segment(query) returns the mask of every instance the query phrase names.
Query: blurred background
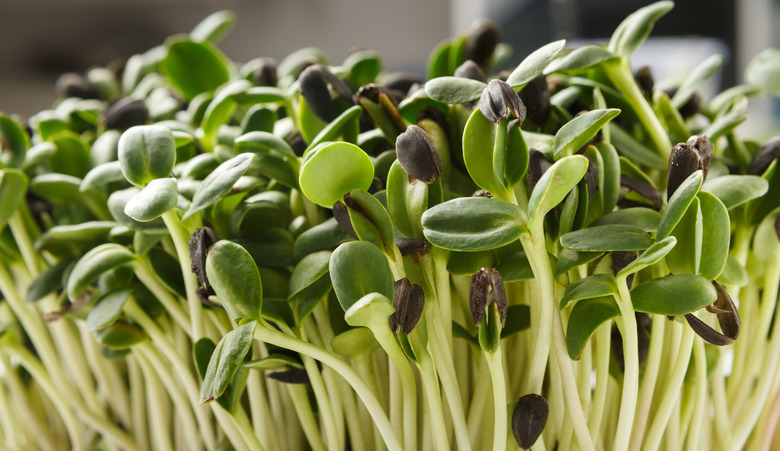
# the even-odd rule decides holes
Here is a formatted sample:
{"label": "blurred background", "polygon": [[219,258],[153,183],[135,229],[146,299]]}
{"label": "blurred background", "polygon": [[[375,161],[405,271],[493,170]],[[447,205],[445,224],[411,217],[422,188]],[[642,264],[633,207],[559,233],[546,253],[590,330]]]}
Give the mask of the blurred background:
{"label": "blurred background", "polygon": [[[476,19],[487,18],[499,23],[504,33],[503,41],[513,45],[514,53],[506,68],[513,67],[532,51],[554,39],[566,38],[571,46],[593,42],[606,42],[618,23],[630,13],[652,1],[642,0],[415,0],[372,1],[358,0],[222,0],[0,0],[0,111],[28,116],[51,106],[55,99],[54,84],[58,75],[64,72],[82,72],[90,66],[106,65],[116,58],[125,58],[160,44],[170,34],[189,32],[198,21],[215,10],[230,9],[237,13],[238,25],[219,46],[233,60],[243,62],[259,56],[269,56],[279,60],[292,51],[305,46],[316,46],[328,52],[332,64],[339,64],[354,47],[374,49],[383,56],[385,69],[423,73],[428,54],[439,41],[467,31]],[[657,80],[681,80],[690,70],[715,52],[724,56],[727,63],[703,93],[706,99],[713,93],[743,81],[742,72],[750,59],[766,47],[780,47],[780,0],[678,0],[674,9],[657,23],[650,40],[636,54],[633,65],[650,64]],[[775,128],[780,121],[780,110],[772,100],[752,102],[750,127]]]}

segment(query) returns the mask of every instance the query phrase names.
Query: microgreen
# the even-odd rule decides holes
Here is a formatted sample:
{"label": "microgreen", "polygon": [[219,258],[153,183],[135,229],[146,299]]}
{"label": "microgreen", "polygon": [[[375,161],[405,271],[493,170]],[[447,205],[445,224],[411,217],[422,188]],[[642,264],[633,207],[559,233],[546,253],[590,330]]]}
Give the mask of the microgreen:
{"label": "microgreen", "polygon": [[240,20],[230,11],[215,12],[192,29],[126,61],[59,77],[56,104],[28,119],[0,112],[0,448],[17,449],[406,449],[506,450],[512,435],[522,449],[765,449],[773,446],[780,365],[780,316],[776,315],[780,279],[780,137],[753,136],[744,124],[753,98],[778,95],[778,50],[762,51],[747,67],[744,83],[708,99],[700,90],[725,62],[721,55],[707,57],[680,79],[655,80],[651,65],[632,73],[633,55],[674,4],[663,0],[641,8],[619,25],[607,43],[568,48],[562,39],[522,56],[516,68],[503,66],[511,50],[496,25],[485,21],[433,49],[425,78],[388,69],[374,50],[357,50],[337,65],[319,48],[302,49],[277,62],[267,57],[233,62],[218,44]]}

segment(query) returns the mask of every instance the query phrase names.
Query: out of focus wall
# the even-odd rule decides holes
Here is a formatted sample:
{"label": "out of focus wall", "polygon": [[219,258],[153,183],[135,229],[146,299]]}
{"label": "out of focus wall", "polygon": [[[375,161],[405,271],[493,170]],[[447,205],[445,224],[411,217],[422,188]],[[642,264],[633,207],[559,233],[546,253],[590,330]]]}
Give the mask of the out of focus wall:
{"label": "out of focus wall", "polygon": [[107,64],[116,57],[127,57],[161,43],[168,35],[189,31],[203,17],[218,9],[231,9],[237,13],[238,25],[219,46],[232,60],[245,61],[262,55],[279,59],[297,49],[308,46],[318,46],[331,55],[332,64],[339,64],[353,47],[375,49],[381,54],[387,69],[422,71],[429,51],[450,34],[450,0],[404,0],[382,1],[347,0],[289,0],[279,1],[235,0],[221,1],[181,0],[1,0],[0,5],[0,111],[30,115],[51,105],[55,99],[54,83],[58,74],[69,71],[82,71],[90,66]]}

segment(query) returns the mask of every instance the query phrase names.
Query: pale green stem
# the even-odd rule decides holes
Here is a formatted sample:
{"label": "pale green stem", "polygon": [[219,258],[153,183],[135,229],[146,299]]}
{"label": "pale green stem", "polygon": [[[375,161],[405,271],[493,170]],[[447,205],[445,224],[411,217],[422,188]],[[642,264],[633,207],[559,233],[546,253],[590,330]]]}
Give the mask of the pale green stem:
{"label": "pale green stem", "polygon": [[181,327],[186,333],[191,334],[190,328],[191,324],[187,314],[182,308],[178,300],[159,279],[159,277],[152,268],[147,258],[142,259],[136,259],[132,264],[135,274],[138,278],[155,296],[179,327]]}
{"label": "pale green stem", "polygon": [[160,382],[168,394],[177,412],[176,417],[185,427],[190,432],[185,435],[189,450],[195,450],[202,449],[202,445],[194,431],[198,430],[193,413],[188,404],[186,395],[177,381],[171,377],[170,370],[163,362],[157,354],[151,344],[147,343],[141,343],[133,347],[133,351],[139,353],[140,357],[139,361],[145,361],[151,370],[156,373]]}
{"label": "pale green stem", "polygon": [[[418,367],[420,371],[421,380],[428,407],[427,413],[427,417],[430,421],[430,427],[433,437],[434,442],[438,451],[445,451],[450,449],[447,431],[443,414],[443,408],[437,380],[434,367],[429,354],[425,351],[418,354]],[[420,342],[419,334],[413,332],[410,336],[410,340],[417,341],[418,345],[414,349],[424,349],[424,345]]]}
{"label": "pale green stem", "polygon": [[[670,379],[666,382],[664,391],[647,436],[645,439],[645,449],[651,450],[658,449],[665,430],[680,395],[680,391],[689,363],[695,334],[691,328],[681,324],[677,326],[683,327],[682,338],[678,353]],[[738,449],[736,448],[726,448],[729,449]]]}
{"label": "pale green stem", "polygon": [[528,376],[525,393],[541,393],[545,374],[550,352],[552,337],[553,310],[555,306],[554,291],[554,283],[544,240],[544,233],[540,225],[538,230],[521,236],[521,241],[532,267],[539,290],[539,296],[530,298],[531,320],[530,336],[534,337],[533,348],[530,365],[527,371]]}
{"label": "pale green stem", "polygon": [[468,417],[468,430],[471,443],[481,443],[481,434],[484,429],[483,425],[485,418],[484,412],[486,403],[487,405],[489,387],[484,381],[490,377],[489,370],[486,363],[483,363],[480,358],[476,381],[479,381],[474,384],[474,391],[469,408]]}
{"label": "pale green stem", "polygon": [[194,343],[203,336],[203,330],[202,305],[196,293],[198,286],[197,278],[191,269],[191,261],[189,251],[189,242],[190,234],[180,219],[174,209],[163,214],[162,217],[173,241],[181,269],[184,282],[190,317],[190,336]]}
{"label": "pale green stem", "polygon": [[40,253],[34,248],[32,239],[21,215],[20,209],[17,209],[8,220],[8,225],[14,237],[26,266],[33,278],[37,277],[44,265]]}
{"label": "pale green stem", "polygon": [[503,366],[501,356],[500,342],[495,352],[484,352],[488,368],[490,375],[493,395],[494,415],[493,451],[505,451],[507,442],[507,402],[506,387]]}
{"label": "pale green stem", "polygon": [[612,321],[607,321],[598,328],[595,333],[595,340],[596,378],[595,389],[593,395],[592,409],[588,424],[590,435],[594,438],[596,446],[603,447],[603,443],[598,443],[601,439],[601,427],[606,405],[608,386],[609,388],[609,366],[611,355],[611,333]]}
{"label": "pale green stem", "polygon": [[723,352],[721,350],[717,365],[710,377],[710,385],[712,392],[714,423],[714,431],[717,443],[724,444],[729,442],[731,437],[730,428],[730,422],[728,416],[728,410],[723,368],[724,360]]}
{"label": "pale green stem", "polygon": [[310,404],[306,387],[298,384],[287,384],[287,388],[305,436],[313,451],[326,451],[327,449],[322,439],[319,427]]}
{"label": "pale green stem", "polygon": [[141,354],[136,354],[136,359],[139,364],[144,375],[148,410],[148,420],[150,424],[151,434],[151,442],[156,450],[164,451],[168,450],[172,451],[173,447],[169,436],[166,432],[167,421],[170,416],[168,411],[165,407],[166,401],[164,391],[161,386],[159,378],[153,371],[149,362]]}
{"label": "pale green stem", "polygon": [[[2,425],[2,435],[0,438],[6,446],[10,447],[12,449],[19,449],[24,444],[24,440],[19,438],[20,432],[20,428],[16,424],[17,417],[7,414],[0,415],[0,425]],[[4,412],[8,413],[14,411],[6,395],[6,390],[1,383],[0,386],[0,409]],[[7,365],[6,367],[6,371],[12,371]]]}
{"label": "pale green stem", "polygon": [[613,450],[628,450],[630,438],[633,427],[638,391],[639,370],[637,325],[634,311],[626,281],[626,275],[617,279],[619,295],[616,299],[621,313],[623,341],[624,367],[623,390],[621,398],[621,404],[615,440]]}
{"label": "pale green stem", "polygon": [[235,426],[240,434],[243,441],[247,446],[250,451],[264,451],[264,449],[254,432],[253,427],[245,411],[241,405],[238,405],[233,416],[235,420]]}
{"label": "pale green stem", "polygon": [[403,449],[389,421],[377,399],[366,384],[352,368],[332,353],[297,338],[286,335],[264,324],[258,324],[255,330],[255,339],[311,356],[334,369],[353,387],[371,415],[385,442],[389,449]]}
{"label": "pale green stem", "polygon": [[53,403],[64,422],[71,441],[70,446],[77,451],[83,449],[81,429],[73,413],[70,408],[73,396],[68,396],[59,390],[54,384],[51,376],[40,362],[28,350],[18,343],[11,343],[6,341],[0,349],[0,350],[19,360],[22,366],[30,373]]}
{"label": "pale green stem", "polygon": [[704,342],[699,338],[695,338],[693,353],[694,353],[696,377],[696,399],[689,428],[687,434],[686,449],[695,449],[698,444],[702,442],[701,432],[703,428],[703,424],[708,418],[707,411],[707,362]]}
{"label": "pale green stem", "polygon": [[[313,358],[305,355],[301,356],[304,366],[304,368],[309,378],[316,401],[320,411],[320,419],[322,423],[327,443],[327,449],[334,450],[342,449],[342,444],[338,440],[336,423],[334,417],[334,412],[321,374]],[[301,339],[306,340],[306,335],[302,333]]]}
{"label": "pale green stem", "polygon": [[[760,373],[761,363],[766,359],[769,329],[773,319],[778,297],[778,287],[780,283],[780,260],[772,259],[765,263],[764,283],[758,315],[758,323],[751,338],[747,357],[745,362],[741,380],[734,393],[734,403],[741,406],[743,401],[747,399],[755,383],[754,378],[767,373]],[[735,414],[741,410],[735,409],[732,414],[733,419],[742,414]],[[746,405],[747,409],[753,409],[752,405]],[[774,348],[770,347],[768,352],[774,352]]]}
{"label": "pale green stem", "polygon": [[665,160],[668,159],[672,149],[672,145],[665,130],[651,107],[638,87],[631,72],[627,59],[620,58],[613,62],[609,61],[601,64],[608,77],[618,91],[622,93],[626,100],[630,105],[639,119],[659,153]]}
{"label": "pale green stem", "polygon": [[667,319],[661,315],[653,315],[652,320],[652,332],[641,388],[640,386],[639,396],[630,447],[631,451],[639,451],[641,446],[647,424],[656,384],[659,374],[660,364],[664,349],[664,332]]}
{"label": "pale green stem", "polygon": [[[192,373],[169,339],[155,322],[145,313],[131,295],[124,307],[125,314],[141,326],[169,361],[175,372],[179,383],[184,385],[184,393],[189,393],[188,400],[196,416],[199,431],[205,443],[210,450],[214,443],[214,431],[205,410],[197,403],[197,395],[200,391],[195,381]],[[219,408],[212,405],[213,410]]]}
{"label": "pale green stem", "polygon": [[[280,449],[277,443],[277,434],[273,420],[273,416],[270,409],[267,398],[265,382],[261,371],[250,371],[248,376],[247,385],[247,390],[254,432],[258,437],[263,438],[261,442],[265,448],[274,450]],[[257,359],[262,357],[257,346],[254,346],[252,358]]]}
{"label": "pale green stem", "polygon": [[128,368],[129,390],[131,395],[130,402],[132,425],[131,430],[135,441],[141,449],[147,449],[150,445],[148,442],[148,425],[146,416],[147,410],[145,394],[145,383],[139,361],[131,355],[126,359]]}
{"label": "pale green stem", "polygon": [[103,396],[112,408],[112,412],[117,416],[120,422],[128,428],[131,423],[130,413],[129,394],[125,384],[124,378],[120,377],[115,365],[100,355],[100,351],[97,343],[88,332],[84,323],[78,323],[81,334],[81,340],[85,348],[85,355],[88,362],[96,379],[97,385],[103,393]]}

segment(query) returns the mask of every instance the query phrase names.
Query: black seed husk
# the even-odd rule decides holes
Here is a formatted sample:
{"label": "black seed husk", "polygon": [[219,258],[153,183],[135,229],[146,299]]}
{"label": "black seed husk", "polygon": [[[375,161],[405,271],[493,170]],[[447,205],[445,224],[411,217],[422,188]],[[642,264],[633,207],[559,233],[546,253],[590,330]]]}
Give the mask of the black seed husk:
{"label": "black seed husk", "polygon": [[549,407],[547,401],[541,396],[537,394],[528,394],[518,399],[513,412],[511,422],[513,435],[521,448],[528,449],[533,446],[543,431],[547,421],[549,413]]}
{"label": "black seed husk", "polygon": [[107,129],[124,130],[133,126],[145,124],[149,119],[149,111],[144,100],[125,97],[115,102],[104,111],[102,115],[101,120]]}
{"label": "black seed husk", "polygon": [[454,72],[453,76],[460,78],[465,78],[479,81],[486,82],[485,74],[479,66],[473,61],[467,60],[457,68]]}
{"label": "black seed husk", "polygon": [[420,285],[411,283],[407,277],[394,282],[394,296],[393,303],[396,310],[390,317],[391,328],[394,333],[402,333],[407,334],[411,333],[421,316],[424,308],[425,298],[423,289]]}
{"label": "black seed husk", "polygon": [[442,175],[441,161],[439,156],[426,132],[416,125],[409,125],[406,130],[397,137],[396,142],[396,152],[399,163],[409,175],[417,179],[426,183],[432,183],[436,177]]}
{"label": "black seed husk", "polygon": [[679,186],[692,174],[697,170],[701,168],[702,163],[698,152],[690,145],[683,143],[679,143],[672,149],[669,160],[667,178],[667,200],[670,199]]}

